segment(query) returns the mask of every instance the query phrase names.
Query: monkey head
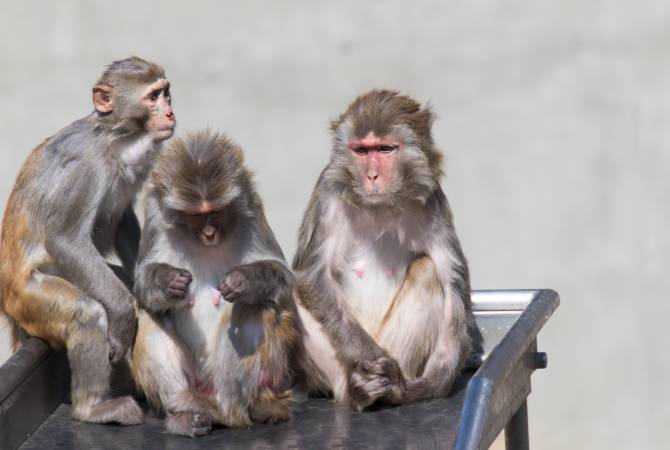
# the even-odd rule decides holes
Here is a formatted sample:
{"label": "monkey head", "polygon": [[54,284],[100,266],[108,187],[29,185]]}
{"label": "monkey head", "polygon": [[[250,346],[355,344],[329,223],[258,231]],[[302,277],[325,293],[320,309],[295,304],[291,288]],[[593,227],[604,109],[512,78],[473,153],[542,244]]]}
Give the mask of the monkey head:
{"label": "monkey head", "polygon": [[347,199],[360,206],[370,207],[379,206],[385,207],[397,205],[406,199],[425,200],[432,191],[437,188],[441,174],[441,154],[434,146],[431,131],[433,119],[431,111],[410,98],[388,90],[373,90],[357,98],[342,115],[331,123],[331,130],[334,135],[334,146],[330,164],[324,175]]}
{"label": "monkey head", "polygon": [[103,123],[122,134],[147,133],[153,141],[158,142],[170,138],[174,131],[176,120],[171,106],[170,83],[166,78],[163,69],[159,66],[136,57],[131,57],[120,61],[117,61],[108,66],[96,84],[93,89],[93,101],[96,112]]}
{"label": "monkey head", "polygon": [[174,141],[159,155],[151,177],[152,188],[157,195],[162,214],[168,225],[180,230],[204,246],[214,246],[219,244],[240,218],[249,215],[245,193],[251,182],[243,166],[243,157],[241,149],[225,136],[208,131],[202,131]]}

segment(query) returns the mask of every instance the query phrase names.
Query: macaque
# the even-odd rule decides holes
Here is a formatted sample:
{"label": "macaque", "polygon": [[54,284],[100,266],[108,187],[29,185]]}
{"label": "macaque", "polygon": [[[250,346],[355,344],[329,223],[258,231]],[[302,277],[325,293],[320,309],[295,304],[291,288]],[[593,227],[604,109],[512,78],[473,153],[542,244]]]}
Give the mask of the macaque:
{"label": "macaque", "polygon": [[21,170],[5,211],[0,250],[0,307],[12,326],[14,348],[28,335],[42,338],[54,348],[66,347],[71,371],[71,397],[74,416],[83,421],[99,423],[112,422],[129,425],[143,422],[143,411],[130,396],[109,398],[111,366],[124,358],[135,335],[136,320],[133,295],[104,259],[115,251],[127,274],[132,274],[139,244],[139,225],[132,209],[133,198],[147,175],[155,153],[162,142],[174,133],[175,117],[171,107],[170,86],[161,67],[134,56],[110,64],[92,89],[94,111],[48,138],[31,153]]}
{"label": "macaque", "polygon": [[297,306],[304,328],[305,357],[303,366],[309,389],[333,395],[336,400],[360,411],[378,401],[394,404],[447,395],[468,354],[471,340],[468,331],[472,319],[468,268],[454,228],[452,212],[439,183],[441,176],[441,154],[434,146],[431,130],[433,119],[431,111],[410,98],[389,90],[373,90],[359,97],[331,125],[334,141],[331,159],[318,180],[300,228],[298,247],[293,263],[297,281]]}
{"label": "macaque", "polygon": [[297,313],[293,298],[294,279],[265,217],[262,204],[244,164],[242,150],[225,136],[206,130],[175,141],[161,153],[150,176],[145,203],[145,221],[136,271],[135,293],[142,310],[139,315],[138,333],[133,352],[133,370],[136,381],[152,405],[166,415],[165,426],[169,433],[195,437],[208,433],[213,423],[242,428],[260,422],[276,422],[289,419],[289,361],[298,339]]}

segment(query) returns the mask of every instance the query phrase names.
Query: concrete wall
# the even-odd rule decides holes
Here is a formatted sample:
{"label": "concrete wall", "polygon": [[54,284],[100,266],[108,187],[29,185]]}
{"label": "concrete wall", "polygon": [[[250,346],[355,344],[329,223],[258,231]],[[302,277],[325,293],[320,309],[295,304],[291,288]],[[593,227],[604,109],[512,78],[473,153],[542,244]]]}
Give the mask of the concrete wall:
{"label": "concrete wall", "polygon": [[180,133],[206,126],[227,131],[243,145],[267,207],[268,218],[289,258],[293,254],[299,221],[313,184],[330,151],[326,123],[364,89],[391,86],[432,104],[439,117],[434,132],[446,154],[446,188],[456,213],[457,225],[471,266],[475,288],[553,287],[562,294],[563,304],[540,337],[540,347],[549,353],[550,369],[536,374],[529,410],[534,449],[660,448],[668,444],[670,359],[665,354],[670,307],[667,256],[670,252],[670,148],[670,4],[666,1],[467,1],[359,2],[270,1],[157,3],[62,0],[58,2],[1,2],[0,12],[0,204],[4,204],[22,160],[40,140],[91,110],[90,87],[106,63],[135,53],[164,65],[171,80]]}

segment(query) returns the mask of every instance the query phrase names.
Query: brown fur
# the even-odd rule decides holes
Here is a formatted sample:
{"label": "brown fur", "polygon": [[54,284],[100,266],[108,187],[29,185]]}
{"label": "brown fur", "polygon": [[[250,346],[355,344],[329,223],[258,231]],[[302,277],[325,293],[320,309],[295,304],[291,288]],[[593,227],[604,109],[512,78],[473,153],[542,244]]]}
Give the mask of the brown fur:
{"label": "brown fur", "polygon": [[[112,365],[121,361],[134,336],[135,321],[132,295],[124,283],[106,263],[105,256],[115,253],[123,263],[126,280],[133,267],[139,231],[131,208],[132,198],[143,180],[151,160],[152,151],[171,133],[170,129],[144,125],[161,114],[148,109],[139,93],[147,83],[165,75],[159,66],[135,57],[111,63],[99,80],[113,100],[107,112],[96,111],[68,125],[34,149],[21,168],[4,213],[0,251],[0,311],[10,324],[14,349],[29,335],[42,338],[55,348],[67,348],[72,375],[71,394],[74,415],[79,419],[96,423],[114,421],[125,424],[141,423],[142,411],[130,397],[109,399]],[[133,164],[126,163],[124,151],[129,148],[135,150]],[[175,122],[172,113],[162,118]]]}
{"label": "brown fur", "polygon": [[[298,283],[298,299],[313,320],[304,320],[316,338],[306,341],[309,353],[301,366],[309,379],[306,384],[315,390],[332,392],[338,400],[359,411],[378,400],[398,403],[446,395],[471,346],[467,328],[472,321],[468,267],[455,232],[452,213],[440,184],[442,155],[434,144],[431,129],[434,117],[430,109],[396,91],[374,90],[357,97],[340,116],[331,122],[333,145],[330,161],[321,174],[304,215],[293,265]],[[374,279],[384,296],[371,303],[377,310],[360,306],[364,301],[344,276],[355,269],[352,260],[378,272]],[[406,272],[403,280],[392,278],[394,292],[386,293],[381,268],[387,255],[395,253],[404,266],[393,269]],[[374,161],[385,161],[381,191],[370,195],[371,172],[376,180]],[[380,145],[351,148],[367,138],[389,143],[384,151]]]}
{"label": "brown fur", "polygon": [[389,135],[395,126],[403,125],[414,131],[419,139],[419,146],[426,154],[429,159],[429,165],[433,169],[435,178],[441,179],[442,153],[434,146],[431,128],[435,118],[429,107],[422,107],[418,102],[407,96],[401,95],[398,91],[377,89],[371,91],[356,98],[342,114],[330,124],[331,131],[335,132],[349,119],[353,124],[353,132],[356,138],[364,138],[369,132],[373,132],[376,136],[381,137]]}
{"label": "brown fur", "polygon": [[[202,389],[203,381],[213,406],[208,406],[195,399],[214,421],[230,427],[246,427],[261,422],[285,421],[289,415],[290,393],[287,380],[290,375],[289,361],[300,340],[292,294],[293,276],[283,261],[283,255],[265,218],[263,206],[244,163],[242,149],[226,136],[209,131],[201,131],[174,141],[160,156],[152,173],[145,203],[145,222],[136,274],[135,293],[143,310],[134,355],[135,378],[152,403],[166,411],[166,429],[171,433],[193,435],[199,421],[177,408],[166,407],[182,398],[184,390]],[[213,228],[221,240],[215,242],[201,239],[205,227]],[[223,297],[216,307],[211,302],[211,294],[216,288]],[[191,306],[184,304],[189,297],[194,299]],[[208,321],[209,314],[215,314],[216,321]]]}

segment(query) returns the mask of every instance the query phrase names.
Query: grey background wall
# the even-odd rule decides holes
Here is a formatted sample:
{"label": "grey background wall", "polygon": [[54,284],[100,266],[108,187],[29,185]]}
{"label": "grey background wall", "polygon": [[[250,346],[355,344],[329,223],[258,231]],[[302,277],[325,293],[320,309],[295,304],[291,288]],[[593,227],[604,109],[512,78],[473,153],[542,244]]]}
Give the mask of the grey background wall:
{"label": "grey background wall", "polygon": [[[135,53],[164,65],[172,82],[179,133],[207,126],[229,132],[246,150],[271,222],[288,257],[294,253],[297,227],[317,175],[328,158],[330,139],[325,126],[356,95],[371,87],[394,87],[432,105],[439,116],[434,132],[447,157],[445,184],[477,288],[553,287],[562,294],[563,304],[540,337],[540,346],[550,354],[550,370],[536,373],[530,404],[532,444],[537,449],[661,448],[670,444],[669,359],[666,350],[670,284],[666,257],[670,250],[670,176],[670,3],[663,0],[558,1],[335,1],[157,2],[64,0],[57,2],[0,2],[0,204],[4,205],[22,160],[40,140],[91,110],[90,87],[106,63]],[[0,361],[9,353],[4,335],[0,340]]]}

